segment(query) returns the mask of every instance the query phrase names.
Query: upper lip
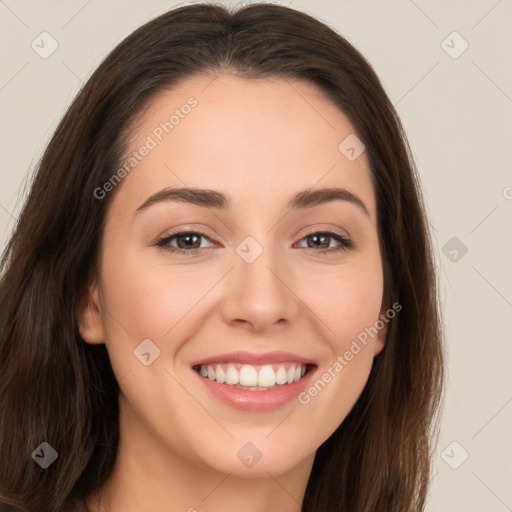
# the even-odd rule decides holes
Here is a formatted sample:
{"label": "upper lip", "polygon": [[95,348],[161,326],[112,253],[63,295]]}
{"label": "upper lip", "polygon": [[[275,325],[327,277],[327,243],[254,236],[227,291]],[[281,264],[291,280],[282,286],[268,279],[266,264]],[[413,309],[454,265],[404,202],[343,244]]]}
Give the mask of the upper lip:
{"label": "upper lip", "polygon": [[244,351],[238,351],[218,355],[196,361],[192,363],[192,366],[203,365],[210,365],[220,363],[237,363],[253,365],[275,364],[289,362],[295,362],[304,364],[315,365],[314,361],[310,359],[291,353],[280,351],[276,351],[261,353],[255,353]]}

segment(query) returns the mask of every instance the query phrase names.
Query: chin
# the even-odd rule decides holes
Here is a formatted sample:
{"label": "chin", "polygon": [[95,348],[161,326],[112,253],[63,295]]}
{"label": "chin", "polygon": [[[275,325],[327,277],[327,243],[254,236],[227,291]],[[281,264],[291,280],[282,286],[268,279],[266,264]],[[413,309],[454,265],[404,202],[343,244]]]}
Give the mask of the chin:
{"label": "chin", "polygon": [[199,455],[203,463],[215,471],[242,478],[268,478],[269,474],[275,476],[289,472],[299,465],[308,463],[309,459],[313,459],[314,451],[307,450],[306,446],[288,445],[284,448],[282,443],[269,442],[269,440],[251,441],[247,437],[242,440],[232,440],[228,443],[217,442],[217,446],[221,452],[214,450],[203,451]]}

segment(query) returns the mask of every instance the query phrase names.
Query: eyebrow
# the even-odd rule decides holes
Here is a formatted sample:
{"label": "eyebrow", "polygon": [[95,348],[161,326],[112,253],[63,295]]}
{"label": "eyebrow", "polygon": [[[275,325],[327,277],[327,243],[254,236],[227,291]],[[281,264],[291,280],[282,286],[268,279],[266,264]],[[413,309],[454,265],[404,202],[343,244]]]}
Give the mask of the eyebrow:
{"label": "eyebrow", "polygon": [[[178,202],[183,202],[207,208],[213,208],[223,210],[229,210],[231,207],[231,201],[227,196],[217,191],[209,189],[187,188],[169,188],[163,189],[150,196],[135,212],[135,215],[158,203],[173,201]],[[298,192],[292,196],[287,205],[287,209],[302,209],[309,208],[334,201],[346,201],[357,206],[368,216],[370,216],[369,212],[365,204],[358,196],[343,188],[325,188],[313,190],[310,189]]]}

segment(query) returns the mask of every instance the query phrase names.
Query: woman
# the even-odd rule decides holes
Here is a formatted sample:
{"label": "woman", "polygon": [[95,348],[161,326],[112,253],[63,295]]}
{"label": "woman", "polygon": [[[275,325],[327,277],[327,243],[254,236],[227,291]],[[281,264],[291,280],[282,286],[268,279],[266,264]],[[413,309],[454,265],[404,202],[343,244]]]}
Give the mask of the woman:
{"label": "woman", "polygon": [[409,512],[424,510],[443,378],[442,344],[435,270],[419,183],[399,119],[370,65],[344,38],[307,14],[276,5],[251,5],[232,13],[222,6],[205,4],[176,8],[144,25],[118,45],[90,78],[62,120],[43,157],[24,209],[2,258],[0,354],[0,498],[5,510],[51,511],[236,510]]}

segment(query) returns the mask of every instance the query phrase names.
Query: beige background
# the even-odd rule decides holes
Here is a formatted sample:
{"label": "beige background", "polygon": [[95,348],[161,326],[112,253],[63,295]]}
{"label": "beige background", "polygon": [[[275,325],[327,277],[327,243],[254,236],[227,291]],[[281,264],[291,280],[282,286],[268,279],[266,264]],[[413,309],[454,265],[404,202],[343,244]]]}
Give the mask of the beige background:
{"label": "beige background", "polygon": [[[512,190],[511,155],[512,115],[512,0],[449,1],[403,0],[384,1],[288,0],[282,4],[310,13],[335,28],[367,56],[381,78],[406,127],[422,180],[436,240],[446,323],[449,379],[428,512],[476,511],[497,512],[512,511],[512,408],[511,363],[512,303],[511,240]],[[0,169],[0,243],[2,248],[14,223],[24,196],[25,182],[64,111],[80,87],[106,54],[127,34],[147,20],[179,4],[172,1],[72,1],[0,0],[0,27],[2,32],[0,89],[2,158]],[[58,42],[57,50],[44,60],[30,46],[44,30]],[[462,256],[461,244],[468,248]]]}

